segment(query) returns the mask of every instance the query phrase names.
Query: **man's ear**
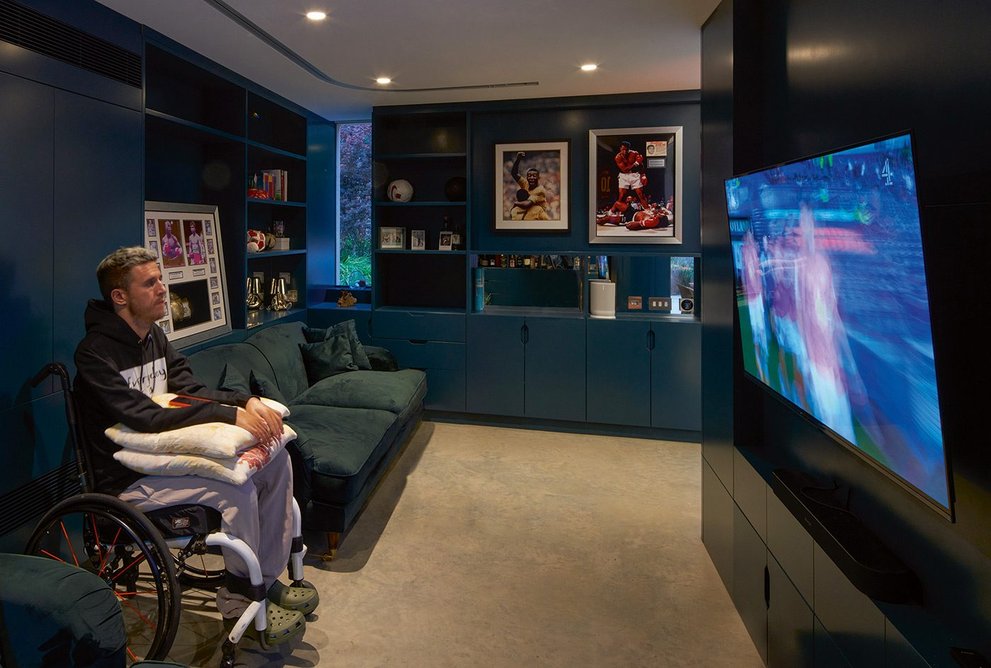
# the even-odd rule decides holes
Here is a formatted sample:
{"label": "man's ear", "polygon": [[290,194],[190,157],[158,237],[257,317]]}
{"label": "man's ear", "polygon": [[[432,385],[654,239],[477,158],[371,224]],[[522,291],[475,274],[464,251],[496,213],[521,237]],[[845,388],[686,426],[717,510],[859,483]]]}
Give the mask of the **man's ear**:
{"label": "man's ear", "polygon": [[114,288],[110,294],[112,303],[116,306],[125,306],[127,303],[127,299],[126,294],[124,290],[120,288]]}

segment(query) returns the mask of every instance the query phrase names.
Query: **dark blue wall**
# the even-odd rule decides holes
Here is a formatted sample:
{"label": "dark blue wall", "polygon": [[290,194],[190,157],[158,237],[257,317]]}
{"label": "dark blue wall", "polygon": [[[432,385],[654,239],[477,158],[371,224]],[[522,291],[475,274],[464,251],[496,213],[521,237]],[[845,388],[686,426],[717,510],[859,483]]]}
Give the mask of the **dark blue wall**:
{"label": "dark blue wall", "polygon": [[[772,466],[791,466],[850,487],[851,510],[920,575],[925,587],[925,610],[946,625],[958,643],[991,651],[991,471],[988,465],[984,418],[989,404],[987,330],[982,313],[991,213],[991,192],[988,188],[991,135],[986,129],[991,90],[985,80],[991,64],[985,29],[991,24],[991,4],[980,2],[945,3],[934,0],[882,0],[866,3],[855,0],[739,0],[723,4],[733,11],[733,35],[714,30],[703,45],[733,54],[704,79],[703,112],[715,140],[732,126],[732,165],[716,147],[707,180],[714,187],[727,176],[910,128],[914,133],[943,425],[953,476],[956,522],[951,523],[849,453],[754,384],[737,382],[733,397],[735,442],[759,453]],[[703,237],[721,240],[704,248],[705,268],[725,267],[730,253],[724,236],[725,216],[716,198],[707,198]],[[732,336],[721,319],[717,329],[706,328],[707,351],[723,356]],[[720,436],[712,452],[720,453],[728,422],[724,414],[716,422]],[[714,295],[707,293],[706,312],[712,314]]]}
{"label": "dark blue wall", "polygon": [[[7,433],[3,448],[5,464],[0,471],[0,496],[72,461],[65,424],[61,389],[51,380],[32,390],[27,381],[46,363],[55,360],[71,364],[73,351],[83,334],[82,314],[86,299],[96,294],[95,265],[111,248],[140,242],[143,193],[143,125],[140,89],[5,42],[0,52],[0,235],[9,242],[0,246],[0,313],[6,315],[0,333],[0,420]],[[94,3],[35,2],[26,4],[136,53],[141,53],[141,27]],[[10,535],[0,541],[0,548],[20,549],[20,541]]]}

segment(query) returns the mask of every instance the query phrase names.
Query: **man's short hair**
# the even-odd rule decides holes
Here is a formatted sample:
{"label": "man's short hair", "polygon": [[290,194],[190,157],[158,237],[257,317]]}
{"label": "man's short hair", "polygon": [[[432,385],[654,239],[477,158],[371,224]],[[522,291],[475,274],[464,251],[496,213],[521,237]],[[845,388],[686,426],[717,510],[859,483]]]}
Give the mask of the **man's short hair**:
{"label": "man's short hair", "polygon": [[620,146],[624,146],[628,149],[632,149],[632,145],[630,141],[626,140],[622,141],[621,140]]}
{"label": "man's short hair", "polygon": [[526,175],[532,172],[538,175],[538,177],[540,173],[537,168],[531,167],[526,171]]}
{"label": "man's short hair", "polygon": [[131,271],[134,267],[151,262],[157,262],[158,258],[154,253],[143,247],[135,246],[133,247],[121,247],[104,258],[99,264],[96,272],[101,294],[106,301],[111,302],[111,294],[114,289],[127,289]]}

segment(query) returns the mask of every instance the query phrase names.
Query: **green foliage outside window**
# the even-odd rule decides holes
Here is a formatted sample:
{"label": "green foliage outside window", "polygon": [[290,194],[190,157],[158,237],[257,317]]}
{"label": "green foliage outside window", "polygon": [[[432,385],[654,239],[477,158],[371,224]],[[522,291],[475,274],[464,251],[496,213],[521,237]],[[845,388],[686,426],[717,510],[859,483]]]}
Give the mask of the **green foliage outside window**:
{"label": "green foliage outside window", "polygon": [[339,237],[338,282],[354,287],[364,280],[366,285],[371,285],[371,179],[372,175],[371,146],[371,123],[347,123],[338,125],[339,159]]}

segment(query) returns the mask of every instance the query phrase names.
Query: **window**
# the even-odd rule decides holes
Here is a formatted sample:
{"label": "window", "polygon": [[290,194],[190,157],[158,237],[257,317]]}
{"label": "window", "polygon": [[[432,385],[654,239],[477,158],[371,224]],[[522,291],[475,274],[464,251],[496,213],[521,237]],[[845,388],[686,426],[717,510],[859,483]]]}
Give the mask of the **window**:
{"label": "window", "polygon": [[371,184],[372,172],[371,149],[371,124],[366,122],[354,123],[342,123],[338,125],[338,170],[339,176],[338,209],[338,269],[337,278],[338,284],[354,287],[371,284]]}

